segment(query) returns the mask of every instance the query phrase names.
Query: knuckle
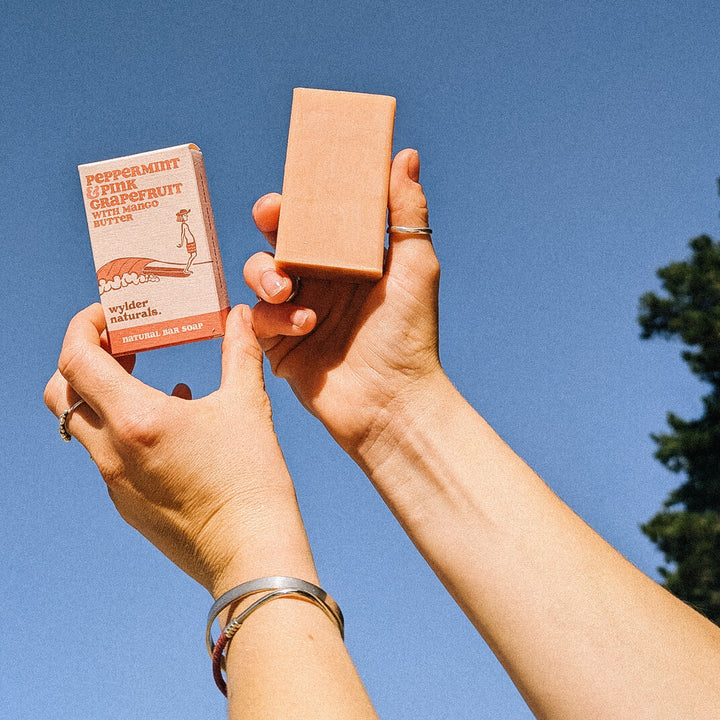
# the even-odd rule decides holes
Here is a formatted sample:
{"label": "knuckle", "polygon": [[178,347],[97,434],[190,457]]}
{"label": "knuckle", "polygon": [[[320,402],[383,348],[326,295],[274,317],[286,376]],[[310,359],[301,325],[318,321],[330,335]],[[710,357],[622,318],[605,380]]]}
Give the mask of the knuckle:
{"label": "knuckle", "polygon": [[71,378],[76,377],[86,363],[88,351],[87,346],[78,344],[72,344],[63,346],[58,361],[58,371],[69,383]]}
{"label": "knuckle", "polygon": [[389,208],[393,216],[393,224],[396,224],[397,216],[401,217],[417,218],[426,223],[428,216],[428,209],[427,200],[422,188],[419,184],[413,183],[411,187],[399,197],[390,199]]}
{"label": "knuckle", "polygon": [[435,283],[439,282],[441,271],[441,266],[439,260],[433,252],[424,265],[424,269],[428,279]]}
{"label": "knuckle", "polygon": [[128,413],[118,421],[118,426],[116,430],[117,437],[122,439],[124,444],[136,451],[151,450],[157,447],[165,434],[166,428],[166,421],[164,415],[158,408],[139,408]]}

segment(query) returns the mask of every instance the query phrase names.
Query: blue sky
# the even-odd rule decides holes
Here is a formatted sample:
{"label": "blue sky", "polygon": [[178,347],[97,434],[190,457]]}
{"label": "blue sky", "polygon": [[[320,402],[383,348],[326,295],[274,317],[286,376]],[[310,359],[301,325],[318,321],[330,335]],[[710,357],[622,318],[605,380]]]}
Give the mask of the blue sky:
{"label": "blue sky", "polygon": [[[263,192],[280,190],[292,88],[301,86],[383,93],[397,97],[395,151],[411,145],[420,151],[437,251],[443,266],[441,297],[441,353],[447,372],[472,403],[575,510],[640,568],[654,577],[661,559],[638,529],[679,481],[654,461],[650,433],[663,430],[668,409],[688,418],[699,414],[703,387],[681,363],[678,344],[640,341],[636,319],[638,296],[657,287],[655,269],[687,255],[687,240],[704,232],[718,237],[720,154],[720,10],[716,2],[386,1],[142,3],[131,0],[122,4],[1,2],[0,229],[5,309],[0,339],[6,372],[0,477],[0,629],[0,701],[8,718],[223,718],[225,701],[214,688],[203,643],[203,623],[211,598],[117,517],[94,466],[80,445],[63,443],[41,397],[45,382],[53,370],[66,323],[78,309],[98,299],[76,165],[191,141],[203,150],[232,302],[253,302],[240,274],[245,258],[264,245],[249,216],[252,203]],[[383,718],[437,717],[526,719],[532,716],[497,662],[427,568],[360,472],[301,408],[284,384],[268,376],[278,429],[296,485],[323,582],[345,611],[348,646]],[[219,342],[209,342],[139,355],[136,375],[165,391],[184,380],[200,395],[213,389],[218,381]]]}

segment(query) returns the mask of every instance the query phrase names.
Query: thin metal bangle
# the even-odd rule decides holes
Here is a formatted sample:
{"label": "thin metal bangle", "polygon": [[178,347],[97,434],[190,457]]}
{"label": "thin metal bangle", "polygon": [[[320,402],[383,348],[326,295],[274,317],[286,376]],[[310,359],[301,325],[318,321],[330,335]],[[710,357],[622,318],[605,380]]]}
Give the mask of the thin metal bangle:
{"label": "thin metal bangle", "polygon": [[[218,688],[223,694],[227,696],[227,686],[222,674],[226,667],[226,652],[234,635],[238,632],[245,621],[254,611],[264,604],[273,600],[284,597],[294,597],[313,604],[321,608],[334,622],[338,623],[338,619],[330,610],[324,602],[320,602],[316,596],[297,589],[282,589],[268,592],[250,605],[224,627],[214,645],[212,655],[212,669],[213,677]],[[344,629],[339,623],[338,626],[342,637],[344,634]]]}
{"label": "thin metal bangle", "polygon": [[209,610],[206,631],[206,642],[208,653],[212,656],[215,644],[212,635],[212,626],[215,620],[222,610],[234,603],[254,594],[276,590],[286,590],[291,594],[303,597],[319,605],[337,625],[344,638],[344,620],[342,612],[336,602],[321,588],[311,583],[297,578],[282,576],[273,576],[249,581],[226,592],[215,601]]}

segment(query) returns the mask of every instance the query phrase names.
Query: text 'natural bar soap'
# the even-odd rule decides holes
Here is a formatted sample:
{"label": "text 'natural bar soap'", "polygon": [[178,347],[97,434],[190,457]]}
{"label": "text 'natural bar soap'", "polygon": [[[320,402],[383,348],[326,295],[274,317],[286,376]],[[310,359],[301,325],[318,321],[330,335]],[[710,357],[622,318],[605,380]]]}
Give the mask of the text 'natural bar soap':
{"label": "text 'natural bar soap'", "polygon": [[295,88],[293,97],[275,258],[277,265],[291,275],[354,280],[376,280],[382,277],[395,104],[395,98],[381,95],[300,88]]}
{"label": "text 'natural bar soap'", "polygon": [[222,336],[229,303],[208,189],[202,154],[195,144],[189,144],[78,166],[101,300],[105,315],[110,352],[115,356]]}

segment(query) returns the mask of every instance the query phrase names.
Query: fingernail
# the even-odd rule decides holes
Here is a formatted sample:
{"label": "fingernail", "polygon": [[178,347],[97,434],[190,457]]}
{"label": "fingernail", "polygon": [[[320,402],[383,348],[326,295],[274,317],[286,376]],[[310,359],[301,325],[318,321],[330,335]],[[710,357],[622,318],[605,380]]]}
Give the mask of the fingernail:
{"label": "fingernail", "polygon": [[285,287],[286,280],[273,271],[272,270],[268,270],[261,276],[260,281],[261,286],[265,294],[268,298],[272,298],[278,295]]}
{"label": "fingernail", "polygon": [[413,150],[413,154],[410,160],[408,167],[408,172],[411,179],[416,182],[419,182],[420,168],[420,159],[419,154],[417,150]]}
{"label": "fingernail", "polygon": [[293,312],[290,317],[291,322],[294,328],[301,329],[307,321],[309,316],[309,311],[302,309],[298,309]]}

